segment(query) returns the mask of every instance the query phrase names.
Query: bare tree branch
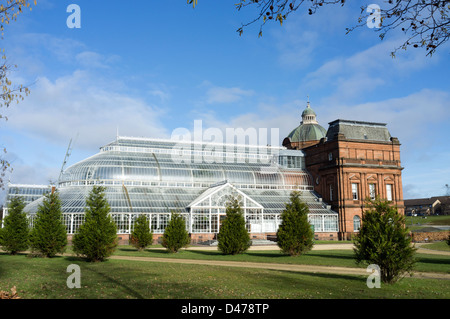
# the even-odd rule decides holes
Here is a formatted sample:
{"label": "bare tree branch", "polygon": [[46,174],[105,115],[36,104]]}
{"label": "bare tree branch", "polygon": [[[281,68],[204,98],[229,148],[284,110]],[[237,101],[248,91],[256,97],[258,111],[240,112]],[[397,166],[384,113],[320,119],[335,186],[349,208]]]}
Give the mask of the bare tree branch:
{"label": "bare tree branch", "polygon": [[[411,46],[415,49],[419,47],[424,48],[430,57],[437,49],[449,40],[450,18],[450,0],[385,0],[380,7],[380,18],[381,24],[374,30],[379,33],[380,39],[384,39],[389,32],[395,29],[401,30],[407,35],[407,39],[403,44],[398,47],[393,49],[392,56],[400,49],[406,49]],[[326,5],[338,5],[343,6],[348,2],[344,0],[240,0],[235,5],[238,11],[248,7],[255,7],[257,12],[255,18],[248,22],[241,25],[236,31],[241,35],[246,27],[256,23],[260,23],[259,36],[262,36],[263,27],[266,23],[276,21],[281,24],[293,13],[302,9],[310,15],[314,14],[322,7]],[[347,28],[347,33],[366,25],[372,13],[367,11],[372,1],[368,0],[366,5],[362,6],[360,15],[355,26]],[[187,0],[187,4],[197,5],[197,0]]]}
{"label": "bare tree branch", "polygon": [[[8,74],[18,66],[8,64],[4,49],[3,48],[1,58],[3,62],[0,66],[0,84],[1,88],[0,93],[0,108],[3,107],[8,108],[11,103],[23,100],[25,96],[29,94],[29,88],[22,85],[13,85],[12,81],[8,78]],[[26,0],[2,0],[0,3],[0,24],[1,38],[3,38],[4,32],[4,27],[17,19],[17,17],[25,8],[29,8],[31,11],[30,1]],[[10,163],[0,154],[0,189],[4,189],[5,184],[4,179],[6,172],[12,170]],[[7,120],[7,117],[0,114],[0,119],[4,119]],[[6,148],[3,148],[3,153],[6,153]],[[34,4],[36,5],[36,0],[34,0]]]}

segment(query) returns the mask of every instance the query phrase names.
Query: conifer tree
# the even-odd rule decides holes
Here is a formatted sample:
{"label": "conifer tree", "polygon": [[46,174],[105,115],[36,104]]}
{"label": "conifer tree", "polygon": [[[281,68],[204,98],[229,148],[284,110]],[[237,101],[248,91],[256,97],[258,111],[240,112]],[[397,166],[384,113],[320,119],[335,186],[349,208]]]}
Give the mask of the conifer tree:
{"label": "conifer tree", "polygon": [[190,242],[189,234],[186,230],[186,226],[184,218],[180,214],[176,213],[172,213],[171,218],[164,232],[162,239],[162,246],[166,248],[169,252],[174,253],[178,252],[182,248],[187,247]]}
{"label": "conifer tree", "polygon": [[369,209],[363,212],[362,219],[362,224],[360,229],[354,240],[354,253],[358,264],[362,263],[367,265],[374,264],[380,268],[381,281],[385,283],[393,283],[400,279],[404,274],[412,271],[415,262],[414,257],[416,248],[412,246],[411,238],[408,235],[409,231],[405,224],[405,217],[399,213],[395,206],[391,206],[389,202],[378,198],[374,200],[369,200],[367,205]]}
{"label": "conifer tree", "polygon": [[110,214],[110,207],[104,194],[105,188],[101,186],[94,185],[86,200],[85,215],[85,220],[74,236],[72,242],[74,251],[77,255],[84,256],[87,260],[95,262],[103,261],[113,253],[118,244],[117,231],[116,225]]}
{"label": "conifer tree", "polygon": [[300,193],[295,191],[291,193],[290,199],[290,203],[287,203],[285,209],[281,214],[282,222],[277,232],[277,243],[283,253],[288,254],[291,256],[297,256],[307,252],[312,249],[313,245],[314,233],[308,220],[308,216],[309,210],[307,205],[300,200]]}
{"label": "conifer tree", "polygon": [[223,254],[232,255],[243,253],[251,246],[251,241],[250,236],[246,228],[246,224],[242,209],[239,203],[239,198],[231,198],[227,204],[226,209],[226,217],[223,221],[217,236],[218,244],[218,248]]}
{"label": "conifer tree", "polygon": [[67,232],[63,220],[61,207],[61,203],[57,190],[45,195],[42,205],[39,206],[36,215],[30,237],[30,245],[33,252],[45,257],[53,257],[59,253],[64,253],[67,245]]}
{"label": "conifer tree", "polygon": [[0,228],[0,246],[12,255],[14,255],[18,252],[27,250],[29,246],[30,229],[27,214],[23,211],[25,204],[22,197],[13,197],[8,207],[8,214],[3,221],[3,228]]}
{"label": "conifer tree", "polygon": [[148,218],[144,215],[140,215],[135,221],[134,228],[130,236],[130,244],[136,248],[140,251],[144,250],[148,246],[152,244],[153,240],[153,234],[150,229],[149,222]]}

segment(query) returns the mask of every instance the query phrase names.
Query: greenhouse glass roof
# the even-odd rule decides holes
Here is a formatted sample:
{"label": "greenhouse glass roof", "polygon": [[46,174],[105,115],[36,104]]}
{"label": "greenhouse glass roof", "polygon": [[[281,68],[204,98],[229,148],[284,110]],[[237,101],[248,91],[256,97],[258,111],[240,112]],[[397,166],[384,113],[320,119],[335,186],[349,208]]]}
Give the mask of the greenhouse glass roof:
{"label": "greenhouse glass roof", "polygon": [[[169,213],[175,211],[187,212],[192,204],[198,203],[223,185],[227,185],[229,190],[233,189],[244,195],[266,213],[280,213],[285,207],[293,190],[300,190],[302,199],[307,203],[311,213],[325,213],[336,214],[323,203],[314,192],[310,175],[304,168],[304,154],[300,151],[287,150],[280,147],[191,142],[140,138],[118,137],[116,140],[102,147],[98,153],[67,168],[63,173],[57,186],[65,213],[83,213],[86,197],[94,184],[105,186],[107,199],[111,207],[111,213]],[[42,198],[28,205],[25,210],[32,214],[36,212]]]}
{"label": "greenhouse glass roof", "polygon": [[[225,180],[233,184],[276,185],[301,185],[307,187],[311,186],[309,174],[301,167],[295,170],[285,169],[277,163],[279,156],[284,149],[275,147],[241,146],[222,144],[205,144],[143,139],[119,138],[115,141],[101,148],[99,153],[76,164],[66,169],[63,173],[60,180],[60,187],[88,184],[92,182],[102,182],[107,185],[112,184],[130,183],[134,185],[149,185],[153,182],[162,183],[160,182],[205,183],[209,185]],[[303,159],[303,153],[299,151],[294,155],[290,153],[290,158],[296,157]]]}

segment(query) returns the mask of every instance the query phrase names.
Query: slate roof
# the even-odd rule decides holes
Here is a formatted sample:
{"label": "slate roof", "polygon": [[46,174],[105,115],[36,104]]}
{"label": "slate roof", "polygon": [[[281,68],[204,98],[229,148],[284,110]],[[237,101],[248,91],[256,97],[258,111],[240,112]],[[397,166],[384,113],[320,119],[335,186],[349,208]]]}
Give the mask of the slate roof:
{"label": "slate roof", "polygon": [[409,199],[405,199],[404,202],[405,206],[426,206],[434,204],[438,199],[440,203],[446,204],[450,204],[450,196],[436,196],[434,197],[427,198]]}
{"label": "slate roof", "polygon": [[339,119],[329,123],[329,127],[326,135],[328,142],[336,139],[337,134],[341,134],[345,136],[345,139],[352,140],[362,140],[377,141],[390,142],[391,136],[387,128],[385,123],[381,123],[369,122],[346,120]]}
{"label": "slate roof", "polygon": [[421,198],[417,199],[405,199],[404,201],[404,205],[407,207],[411,207],[420,206],[427,207],[435,203],[436,201],[436,199],[430,198]]}

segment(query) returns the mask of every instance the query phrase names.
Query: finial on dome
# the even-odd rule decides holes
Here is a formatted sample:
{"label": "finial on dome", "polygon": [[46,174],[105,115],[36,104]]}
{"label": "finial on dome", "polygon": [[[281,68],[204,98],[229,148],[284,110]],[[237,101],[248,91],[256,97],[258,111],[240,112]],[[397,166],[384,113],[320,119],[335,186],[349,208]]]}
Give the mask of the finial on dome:
{"label": "finial on dome", "polygon": [[309,96],[308,94],[307,106],[302,113],[302,119],[301,124],[318,124],[317,120],[316,119],[316,115],[312,108],[310,107]]}

